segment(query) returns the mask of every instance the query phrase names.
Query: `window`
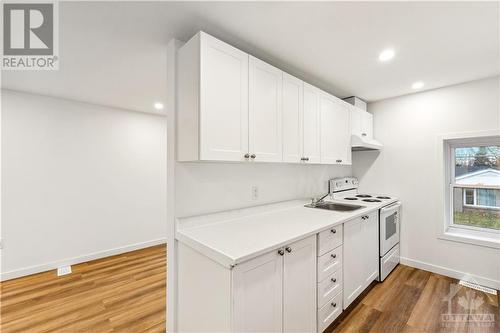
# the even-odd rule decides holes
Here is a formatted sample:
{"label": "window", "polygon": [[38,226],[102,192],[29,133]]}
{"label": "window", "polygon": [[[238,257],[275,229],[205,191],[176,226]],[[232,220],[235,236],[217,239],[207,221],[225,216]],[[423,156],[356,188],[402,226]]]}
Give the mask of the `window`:
{"label": "window", "polygon": [[444,219],[435,221],[439,223],[438,238],[500,249],[500,130],[473,132],[441,136],[439,150],[443,157],[444,193]]}
{"label": "window", "polygon": [[452,225],[456,227],[467,227],[484,229],[489,230],[500,230],[500,145],[481,143],[471,143],[451,144],[451,168],[450,173],[452,176],[450,184],[453,189],[452,193],[453,211]]}

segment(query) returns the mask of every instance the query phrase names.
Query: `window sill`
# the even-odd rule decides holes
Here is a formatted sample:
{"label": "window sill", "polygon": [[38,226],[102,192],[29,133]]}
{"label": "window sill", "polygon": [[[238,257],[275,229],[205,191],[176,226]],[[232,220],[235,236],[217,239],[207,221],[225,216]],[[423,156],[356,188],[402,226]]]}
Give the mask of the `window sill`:
{"label": "window sill", "polygon": [[457,227],[453,227],[449,226],[439,237],[441,239],[471,244],[480,246],[493,248],[500,249],[500,234],[497,232],[476,231]]}

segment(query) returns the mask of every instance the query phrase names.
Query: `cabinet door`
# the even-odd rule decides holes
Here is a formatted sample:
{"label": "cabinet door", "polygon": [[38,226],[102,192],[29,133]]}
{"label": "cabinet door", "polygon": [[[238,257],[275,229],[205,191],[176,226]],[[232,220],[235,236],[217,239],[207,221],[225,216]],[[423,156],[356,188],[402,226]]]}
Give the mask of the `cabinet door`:
{"label": "cabinet door", "polygon": [[249,153],[255,155],[254,160],[269,162],[278,162],[283,160],[282,151],[282,77],[283,79],[282,71],[250,55],[249,60]]}
{"label": "cabinet door", "polygon": [[365,238],[364,245],[365,254],[364,257],[365,261],[364,268],[365,266],[364,281],[364,289],[370,285],[373,280],[377,279],[379,272],[379,253],[378,244],[379,240],[378,223],[378,212],[370,213],[365,220],[363,220],[364,229],[363,233]]}
{"label": "cabinet door", "polygon": [[320,99],[321,133],[321,163],[328,164],[351,164],[351,145],[350,134],[351,130],[350,119],[350,112],[348,108],[342,101],[335,97],[325,93],[321,93]]}
{"label": "cabinet door", "polygon": [[282,332],[282,296],[283,274],[283,256],[279,255],[277,251],[273,251],[238,265],[233,269],[234,311],[233,331],[238,332]]}
{"label": "cabinet door", "polygon": [[297,163],[301,162],[303,146],[303,82],[300,80],[286,73],[283,73],[283,161],[288,162]]}
{"label": "cabinet door", "polygon": [[248,150],[248,54],[241,51],[215,38],[201,33],[200,52],[200,121],[199,127],[200,133],[200,159],[208,160],[241,161]]}
{"label": "cabinet door", "polygon": [[304,83],[304,100],[303,123],[303,156],[309,159],[308,163],[320,163],[320,157],[321,153],[320,148],[320,142],[321,138],[320,133],[320,120],[319,97],[320,92],[317,88],[306,83]]}
{"label": "cabinet door", "polygon": [[362,111],[357,108],[353,106],[350,107],[351,113],[351,134],[354,135],[361,136],[361,135],[363,131],[362,127],[363,127],[362,115]]}
{"label": "cabinet door", "polygon": [[284,260],[284,269],[283,284],[284,288],[283,301],[283,315],[284,333],[294,332],[303,333],[316,331],[316,237],[315,235],[286,246],[286,249],[292,252],[285,251]]}
{"label": "cabinet door", "polygon": [[344,237],[343,250],[344,262],[343,269],[344,275],[343,280],[344,286],[343,295],[344,299],[343,304],[344,310],[360,295],[364,288],[365,280],[364,256],[366,252],[364,249],[365,244],[363,244],[365,240],[364,233],[364,221],[360,218],[358,218],[344,223]]}
{"label": "cabinet door", "polygon": [[362,116],[361,119],[361,130],[362,128],[361,135],[370,139],[374,138],[373,137],[373,115],[370,113],[365,111],[361,111]]}

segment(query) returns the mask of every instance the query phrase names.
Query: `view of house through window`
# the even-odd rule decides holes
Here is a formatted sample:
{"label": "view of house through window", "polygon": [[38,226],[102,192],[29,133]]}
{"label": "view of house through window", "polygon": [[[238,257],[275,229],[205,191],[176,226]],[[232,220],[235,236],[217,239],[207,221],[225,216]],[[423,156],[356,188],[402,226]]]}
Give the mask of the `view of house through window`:
{"label": "view of house through window", "polygon": [[489,146],[475,146],[454,148],[452,151],[454,162],[453,205],[453,224],[500,230],[500,146],[491,145]]}

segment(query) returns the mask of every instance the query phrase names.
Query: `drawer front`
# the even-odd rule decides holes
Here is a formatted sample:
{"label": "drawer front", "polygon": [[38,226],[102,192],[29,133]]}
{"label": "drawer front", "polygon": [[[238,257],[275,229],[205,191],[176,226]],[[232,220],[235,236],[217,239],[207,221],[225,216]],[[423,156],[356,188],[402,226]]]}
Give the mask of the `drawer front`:
{"label": "drawer front", "polygon": [[317,298],[318,308],[323,307],[331,298],[335,296],[341,291],[342,287],[342,270],[340,269],[330,275],[318,284],[317,293],[318,293]]}
{"label": "drawer front", "polygon": [[318,311],[318,332],[323,332],[342,312],[342,293],[340,293],[330,300],[320,309]]}
{"label": "drawer front", "polygon": [[324,279],[338,270],[342,267],[342,258],[343,254],[342,250],[342,246],[339,246],[331,251],[326,253],[318,258],[318,282],[322,282]]}
{"label": "drawer front", "polygon": [[341,245],[342,245],[342,238],[343,226],[341,223],[340,225],[333,227],[318,234],[318,257],[328,252]]}

